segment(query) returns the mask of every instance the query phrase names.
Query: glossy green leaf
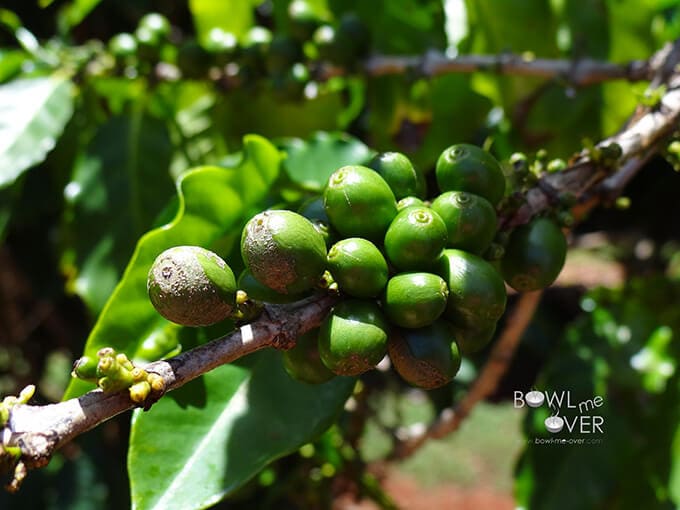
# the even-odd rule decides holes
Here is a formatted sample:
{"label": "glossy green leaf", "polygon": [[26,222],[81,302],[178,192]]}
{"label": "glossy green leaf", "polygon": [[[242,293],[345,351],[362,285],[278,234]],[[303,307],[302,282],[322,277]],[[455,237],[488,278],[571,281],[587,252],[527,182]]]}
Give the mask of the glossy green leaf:
{"label": "glossy green leaf", "polygon": [[284,162],[284,168],[293,182],[310,191],[321,191],[325,186],[331,174],[340,167],[345,165],[364,164],[370,159],[373,153],[364,143],[346,134],[318,132],[308,142],[301,139],[286,139],[282,144],[281,148],[288,154]]}
{"label": "glossy green leaf", "polygon": [[237,363],[220,367],[166,396],[146,413],[136,412],[133,419],[128,460],[133,507],[142,510],[198,509],[209,507],[238,488],[274,459],[292,452],[325,430],[337,415],[353,388],[354,378],[337,378],[322,385],[310,385],[294,381],[284,373],[279,352],[268,350],[251,355]]}
{"label": "glossy green leaf", "polygon": [[[133,357],[143,348],[145,340],[152,339],[157,335],[165,335],[164,330],[169,324],[155,310],[148,299],[146,285],[148,271],[155,257],[167,248],[178,245],[198,245],[211,249],[220,243],[220,254],[225,255],[240,236],[240,228],[266,194],[279,173],[281,154],[272,144],[259,136],[251,135],[244,139],[243,158],[235,168],[200,167],[184,174],[178,182],[179,210],[174,220],[166,226],[150,231],[140,239],[122,278],[100,315],[86,343],[84,354],[93,356],[103,346],[111,346]],[[76,396],[90,389],[91,385],[74,379],[67,390],[65,398]]]}
{"label": "glossy green leaf", "polygon": [[53,147],[73,112],[72,86],[70,81],[57,76],[14,80],[0,87],[0,188],[9,186],[25,171],[43,160]]}
{"label": "glossy green leaf", "polygon": [[234,1],[214,0],[189,0],[189,6],[199,40],[203,45],[208,41],[211,30],[217,28],[233,33],[237,38],[241,39],[254,24],[254,4],[249,0]]}
{"label": "glossy green leaf", "polygon": [[113,118],[100,128],[75,166],[71,182],[66,186],[65,195],[68,206],[65,225],[68,231],[67,272],[73,274],[72,288],[85,302],[94,314],[99,313],[118,281],[139,237],[152,226],[155,218],[173,194],[174,188],[168,171],[173,147],[164,123],[138,113],[131,116]]}

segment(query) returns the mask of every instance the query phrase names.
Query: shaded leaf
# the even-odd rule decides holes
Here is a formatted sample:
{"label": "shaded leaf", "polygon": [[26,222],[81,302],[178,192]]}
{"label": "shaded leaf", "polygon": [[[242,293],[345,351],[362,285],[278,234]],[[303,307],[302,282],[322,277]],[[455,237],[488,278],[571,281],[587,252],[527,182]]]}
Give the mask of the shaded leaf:
{"label": "shaded leaf", "polygon": [[338,129],[338,118],[344,110],[343,100],[340,92],[321,92],[317,98],[300,101],[284,101],[270,93],[254,94],[252,90],[237,89],[222,97],[216,105],[214,123],[231,143],[242,138],[244,134],[254,132],[270,138],[283,137],[307,137],[317,130],[332,131]]}
{"label": "shaded leaf", "polygon": [[0,189],[10,185],[25,171],[43,160],[53,147],[73,112],[72,86],[69,80],[58,77],[41,77],[26,79],[18,79],[0,86]]}
{"label": "shaded leaf", "polygon": [[[145,341],[160,335],[165,343],[169,343],[166,329],[169,323],[156,312],[147,296],[146,281],[149,268],[158,254],[170,247],[180,245],[198,245],[211,249],[220,243],[220,254],[225,255],[240,237],[240,228],[254,211],[257,203],[265,197],[271,184],[278,177],[281,154],[271,143],[260,137],[252,135],[245,138],[242,161],[234,168],[200,167],[184,174],[178,182],[179,204],[178,212],[172,223],[149,232],[140,239],[122,278],[98,319],[86,343],[84,354],[93,356],[103,346],[110,346],[133,357],[145,347]],[[89,384],[73,379],[64,398],[76,396],[92,388]]]}
{"label": "shaded leaf", "polygon": [[100,311],[116,285],[139,237],[152,226],[155,218],[173,194],[173,185],[169,170],[172,147],[166,126],[162,122],[139,114],[113,118],[101,127],[75,165],[71,182],[66,186],[65,195],[67,202],[66,222],[69,249],[66,256],[67,273],[74,274],[73,289],[96,315]]}
{"label": "shaded leaf", "polygon": [[[579,416],[587,418],[583,430],[577,421],[575,430],[564,429],[555,434],[548,433],[543,420],[554,413],[545,406],[527,410],[525,428],[529,441],[518,465],[516,477],[517,506],[535,509],[598,509],[675,508],[669,497],[676,496],[677,470],[674,466],[673,447],[677,448],[677,432],[680,421],[680,380],[669,355],[677,356],[678,347],[670,340],[680,329],[680,317],[674,304],[680,296],[680,286],[661,277],[630,280],[621,290],[598,289],[590,292],[584,300],[584,306],[590,313],[576,321],[568,330],[536,382],[535,388],[545,392],[569,392],[572,407],[560,406],[559,415],[571,420]],[[590,427],[593,415],[602,417],[602,434]],[[597,396],[602,398],[601,405],[582,408],[578,405]],[[552,439],[566,443],[548,443]]]}
{"label": "shaded leaf", "polygon": [[310,385],[293,381],[284,372],[278,352],[267,350],[251,355],[237,363],[220,367],[170,394],[154,405],[148,413],[136,412],[133,419],[128,460],[133,506],[139,509],[196,509],[210,506],[238,488],[273,460],[293,451],[319,434],[329,426],[352,391],[354,380],[350,378],[337,378],[322,385]]}
{"label": "shaded leaf", "polygon": [[331,174],[341,166],[367,163],[373,153],[366,145],[357,139],[343,133],[334,133],[318,132],[308,141],[297,139],[286,139],[280,147],[287,152],[287,157],[284,161],[284,168],[293,182],[310,191],[321,191],[325,186]]}

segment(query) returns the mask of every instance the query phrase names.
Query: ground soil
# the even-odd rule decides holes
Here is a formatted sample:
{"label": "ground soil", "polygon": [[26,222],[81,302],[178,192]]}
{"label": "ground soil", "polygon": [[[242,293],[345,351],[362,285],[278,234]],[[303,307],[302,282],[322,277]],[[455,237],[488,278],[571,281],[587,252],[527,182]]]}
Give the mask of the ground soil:
{"label": "ground soil", "polygon": [[[500,492],[492,487],[481,484],[471,487],[464,487],[451,484],[424,487],[411,477],[390,468],[383,474],[382,485],[384,490],[393,500],[401,510],[513,510],[515,506],[512,494]],[[369,500],[356,501],[351,496],[336,500],[332,510],[381,510],[377,504]]]}

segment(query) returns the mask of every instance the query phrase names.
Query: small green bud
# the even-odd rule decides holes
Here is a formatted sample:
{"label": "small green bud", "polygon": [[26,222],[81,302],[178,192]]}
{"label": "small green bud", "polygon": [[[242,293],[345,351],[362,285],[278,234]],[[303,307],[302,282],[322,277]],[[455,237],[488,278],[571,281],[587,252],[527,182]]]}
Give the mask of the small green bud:
{"label": "small green bud", "polygon": [[34,396],[36,388],[35,385],[28,385],[23,389],[22,389],[19,395],[18,399],[18,403],[23,404],[28,403],[30,399]]}
{"label": "small green bud", "polygon": [[75,361],[72,372],[72,376],[87,381],[96,381],[97,377],[97,368],[99,360],[98,358],[94,358],[87,356],[83,356]]}
{"label": "small green bud", "polygon": [[550,173],[554,173],[565,170],[567,167],[567,165],[565,161],[559,158],[557,158],[550,161],[547,166],[547,171]]}
{"label": "small green bud", "polygon": [[129,387],[129,391],[130,399],[137,404],[143,403],[151,392],[151,386],[148,381],[144,380],[136,383]]}
{"label": "small green bud", "polygon": [[147,377],[147,381],[148,381],[152,390],[156,393],[163,393],[166,388],[164,379],[159,375],[155,373],[149,373]]}
{"label": "small green bud", "polygon": [[615,204],[616,208],[621,210],[625,210],[629,208],[631,204],[631,200],[629,197],[621,196],[616,199]]}

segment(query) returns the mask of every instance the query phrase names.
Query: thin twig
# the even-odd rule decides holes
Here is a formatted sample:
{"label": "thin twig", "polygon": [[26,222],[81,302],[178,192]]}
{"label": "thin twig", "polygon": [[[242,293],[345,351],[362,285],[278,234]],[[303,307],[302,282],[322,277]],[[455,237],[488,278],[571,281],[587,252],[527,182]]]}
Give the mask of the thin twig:
{"label": "thin twig", "polygon": [[363,66],[364,72],[371,76],[378,76],[400,74],[414,74],[426,77],[430,77],[454,73],[463,73],[486,72],[509,75],[535,77],[550,79],[558,78],[573,86],[585,86],[606,81],[617,80],[639,81],[651,79],[654,71],[653,60],[635,60],[622,64],[617,64],[586,58],[573,60],[537,58],[530,54],[464,55],[449,57],[442,52],[431,51],[422,56],[393,56],[379,55],[369,58]]}
{"label": "thin twig", "polygon": [[494,392],[500,380],[507,370],[522,336],[529,324],[539,303],[542,292],[536,291],[521,295],[505,326],[504,330],[495,344],[484,367],[467,394],[452,408],[447,408],[441,412],[435,421],[426,428],[419,424],[397,432],[397,441],[391,454],[391,459],[399,459],[407,457],[412,454],[430,439],[441,438],[457,430],[463,421],[478,402],[483,400]]}
{"label": "thin twig", "polygon": [[[258,319],[237,329],[229,334],[169,359],[151,363],[144,367],[147,372],[157,374],[162,377],[166,392],[181,386],[218,366],[231,362],[243,356],[267,347],[288,348],[293,346],[297,337],[319,325],[337,298],[325,293],[289,305],[268,305]],[[0,461],[5,447],[21,447],[21,461],[26,468],[32,469],[45,466],[55,451],[78,435],[123,412],[136,407],[127,390],[116,392],[107,392],[97,389],[77,398],[50,405],[17,405],[11,408],[9,419],[1,430],[0,439]],[[163,395],[153,395],[154,402]]]}
{"label": "thin twig", "polygon": [[[623,188],[642,167],[645,163],[677,129],[680,118],[680,72],[667,78],[666,89],[658,104],[640,110],[620,132],[599,142],[595,147],[594,151],[606,151],[616,147],[620,148],[618,157],[613,160],[602,161],[597,159],[591,150],[585,150],[576,156],[569,167],[563,171],[543,176],[539,185],[529,190],[525,195],[525,203],[518,209],[502,214],[499,222],[502,228],[506,229],[526,223],[533,217],[553,207],[553,195],[557,193],[572,195],[578,201],[589,201],[591,207],[602,201],[607,201],[619,194]],[[680,40],[672,45],[667,46],[659,52],[671,60],[657,63],[659,73],[663,73],[671,63],[674,69],[680,61],[680,50],[671,52],[680,46]],[[546,193],[546,189],[554,190],[552,194]],[[656,55],[652,60],[657,61]],[[597,199],[592,200],[595,194]]]}

